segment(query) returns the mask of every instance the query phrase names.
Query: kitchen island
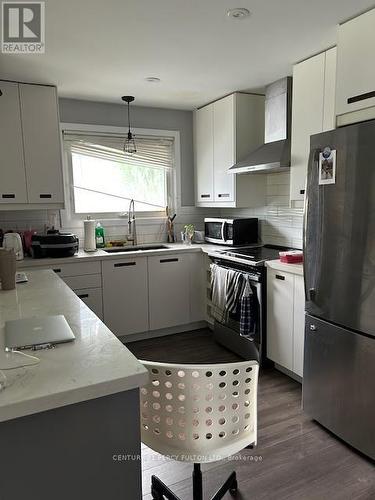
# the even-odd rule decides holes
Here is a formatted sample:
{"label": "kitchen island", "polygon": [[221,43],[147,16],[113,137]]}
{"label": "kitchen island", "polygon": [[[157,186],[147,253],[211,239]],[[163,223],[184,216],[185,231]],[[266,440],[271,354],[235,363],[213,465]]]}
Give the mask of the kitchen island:
{"label": "kitchen island", "polygon": [[0,369],[17,362],[4,353],[4,327],[6,320],[63,314],[76,337],[74,342],[57,346],[53,349],[35,351],[40,363],[35,366],[3,371],[7,378],[7,386],[0,394],[0,500],[16,500],[30,498],[62,500],[78,498],[89,499],[141,498],[140,434],[139,425],[139,403],[138,388],[147,382],[147,370],[58,276],[51,270],[28,271],[28,283],[18,284],[14,291],[0,291]]}

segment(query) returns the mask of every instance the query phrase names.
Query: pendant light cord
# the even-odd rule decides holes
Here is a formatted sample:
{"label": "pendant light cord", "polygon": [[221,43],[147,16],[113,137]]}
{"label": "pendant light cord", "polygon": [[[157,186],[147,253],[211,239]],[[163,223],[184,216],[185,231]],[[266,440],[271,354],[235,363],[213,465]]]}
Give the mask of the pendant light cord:
{"label": "pendant light cord", "polygon": [[130,104],[128,101],[127,105],[128,103],[128,134],[132,133],[131,132],[130,121]]}

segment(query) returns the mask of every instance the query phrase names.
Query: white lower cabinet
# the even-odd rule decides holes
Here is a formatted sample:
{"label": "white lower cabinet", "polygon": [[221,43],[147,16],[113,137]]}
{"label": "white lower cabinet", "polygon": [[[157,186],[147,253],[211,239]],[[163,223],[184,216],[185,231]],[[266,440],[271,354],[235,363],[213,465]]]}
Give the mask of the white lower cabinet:
{"label": "white lower cabinet", "polygon": [[189,254],[190,262],[189,280],[190,292],[190,322],[195,322],[204,321],[206,318],[206,299],[205,295],[206,291],[206,263],[204,254],[201,252],[198,252]]}
{"label": "white lower cabinet", "polygon": [[149,257],[149,302],[150,330],[156,330],[185,324],[190,322],[190,287],[189,283],[190,277],[190,254],[179,254],[177,255],[157,256]]}
{"label": "white lower cabinet", "polygon": [[294,311],[293,322],[294,320],[293,329],[294,338],[293,355],[293,372],[302,377],[303,375],[304,342],[305,312],[305,299],[304,280],[302,276],[296,275],[294,277]]}
{"label": "white lower cabinet", "polygon": [[304,326],[304,309],[305,305],[304,294],[304,285],[302,276],[270,268],[267,271],[267,357],[279,365],[302,377],[303,373]]}
{"label": "white lower cabinet", "polygon": [[126,258],[115,260],[102,261],[103,298],[104,320],[109,329],[116,335],[120,336],[143,332],[149,330],[148,301],[148,281],[147,258],[141,257],[136,258]]}
{"label": "white lower cabinet", "polygon": [[94,312],[99,319],[103,320],[103,315],[102,292],[102,288],[90,288],[88,289],[74,289],[75,294]]}
{"label": "white lower cabinet", "polygon": [[294,282],[294,275],[271,269],[267,269],[267,354],[268,358],[290,370],[293,371],[293,304]]}

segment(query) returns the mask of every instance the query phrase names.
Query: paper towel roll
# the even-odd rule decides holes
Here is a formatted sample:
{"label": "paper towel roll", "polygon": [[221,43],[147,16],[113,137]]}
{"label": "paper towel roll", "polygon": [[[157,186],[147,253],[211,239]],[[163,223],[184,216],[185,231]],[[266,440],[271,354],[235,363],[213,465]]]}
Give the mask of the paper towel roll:
{"label": "paper towel roll", "polygon": [[96,225],[96,220],[87,219],[89,220],[84,220],[84,250],[87,252],[93,252],[97,250],[96,247],[95,231]]}

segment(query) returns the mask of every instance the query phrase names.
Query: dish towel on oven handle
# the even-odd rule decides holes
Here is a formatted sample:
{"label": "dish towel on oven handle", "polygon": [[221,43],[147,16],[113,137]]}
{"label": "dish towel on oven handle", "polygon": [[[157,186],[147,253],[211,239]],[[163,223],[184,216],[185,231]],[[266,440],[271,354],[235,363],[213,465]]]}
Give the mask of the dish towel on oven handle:
{"label": "dish towel on oven handle", "polygon": [[240,300],[240,336],[251,337],[254,332],[255,322],[253,307],[253,293],[248,276],[244,275],[244,284],[242,294]]}
{"label": "dish towel on oven handle", "polygon": [[210,265],[211,277],[211,300],[212,304],[211,313],[214,318],[221,323],[225,322],[227,314],[226,303],[226,294],[227,276],[228,270],[213,263]]}
{"label": "dish towel on oven handle", "polygon": [[226,308],[229,313],[235,314],[240,301],[244,284],[244,279],[243,274],[235,270],[228,270],[227,276],[226,287]]}

